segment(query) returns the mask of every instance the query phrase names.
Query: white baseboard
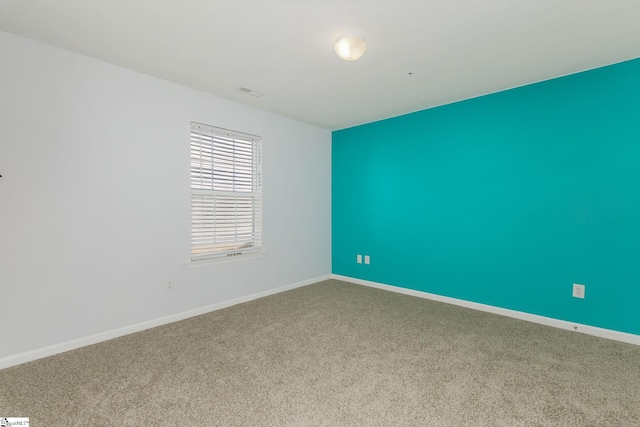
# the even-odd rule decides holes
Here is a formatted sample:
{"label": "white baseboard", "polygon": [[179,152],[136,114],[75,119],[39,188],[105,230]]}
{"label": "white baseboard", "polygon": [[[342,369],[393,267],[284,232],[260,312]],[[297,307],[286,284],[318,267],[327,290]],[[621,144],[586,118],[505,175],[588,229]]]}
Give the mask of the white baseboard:
{"label": "white baseboard", "polygon": [[640,346],[640,335],[633,334],[586,325],[547,317],[468,301],[439,295],[395,286],[344,276],[332,274],[330,278],[375,288],[450,304],[527,321],[553,327],[623,342]]}
{"label": "white baseboard", "polygon": [[326,275],[277,288],[214,304],[156,319],[112,330],[78,339],[19,354],[10,356],[0,359],[0,369],[2,369],[57,354],[89,345],[105,341],[122,336],[159,326],[215,311],[235,305],[308,285],[329,279],[331,275]]}

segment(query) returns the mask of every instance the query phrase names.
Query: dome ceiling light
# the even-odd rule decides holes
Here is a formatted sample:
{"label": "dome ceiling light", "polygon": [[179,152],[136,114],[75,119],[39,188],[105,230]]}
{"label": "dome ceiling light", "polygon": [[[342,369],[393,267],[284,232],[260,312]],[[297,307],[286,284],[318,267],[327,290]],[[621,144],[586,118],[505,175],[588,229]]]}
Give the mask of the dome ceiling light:
{"label": "dome ceiling light", "polygon": [[361,58],[367,49],[367,44],[363,35],[355,33],[348,33],[339,37],[335,45],[335,52],[340,58],[346,61],[353,61]]}

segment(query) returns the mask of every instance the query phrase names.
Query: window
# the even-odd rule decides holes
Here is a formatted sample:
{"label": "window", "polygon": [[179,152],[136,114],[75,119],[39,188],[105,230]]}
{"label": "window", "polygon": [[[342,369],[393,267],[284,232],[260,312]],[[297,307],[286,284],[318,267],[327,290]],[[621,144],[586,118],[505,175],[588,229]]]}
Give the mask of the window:
{"label": "window", "polygon": [[216,258],[242,255],[261,251],[262,219],[261,138],[255,136],[192,122],[190,139],[191,155],[191,260],[196,261]]}

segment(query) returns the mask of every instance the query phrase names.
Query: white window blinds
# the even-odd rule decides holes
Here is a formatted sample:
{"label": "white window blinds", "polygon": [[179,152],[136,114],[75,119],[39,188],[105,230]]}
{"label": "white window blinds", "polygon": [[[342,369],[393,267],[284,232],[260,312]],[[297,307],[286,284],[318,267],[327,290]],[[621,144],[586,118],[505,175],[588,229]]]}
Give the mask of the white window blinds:
{"label": "white window blinds", "polygon": [[240,255],[261,250],[262,216],[261,142],[259,137],[191,122],[191,261]]}

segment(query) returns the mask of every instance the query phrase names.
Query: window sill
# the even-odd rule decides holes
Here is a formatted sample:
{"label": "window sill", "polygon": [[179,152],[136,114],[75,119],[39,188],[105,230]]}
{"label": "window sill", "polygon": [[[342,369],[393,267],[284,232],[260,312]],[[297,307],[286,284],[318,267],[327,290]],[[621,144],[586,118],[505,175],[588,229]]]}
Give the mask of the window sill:
{"label": "window sill", "polygon": [[231,263],[239,262],[244,261],[266,257],[267,253],[263,251],[264,252],[251,253],[237,256],[227,257],[222,257],[203,260],[195,261],[185,261],[184,264],[185,268],[190,269],[204,267],[212,265]]}

